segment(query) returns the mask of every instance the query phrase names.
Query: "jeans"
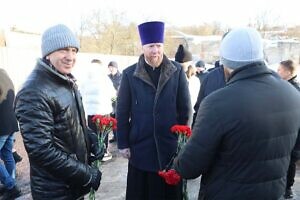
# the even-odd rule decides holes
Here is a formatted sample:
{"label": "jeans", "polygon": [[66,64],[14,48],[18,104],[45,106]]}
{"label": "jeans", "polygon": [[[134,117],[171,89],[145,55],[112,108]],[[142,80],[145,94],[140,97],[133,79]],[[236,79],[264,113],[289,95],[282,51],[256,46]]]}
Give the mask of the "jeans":
{"label": "jeans", "polygon": [[10,135],[0,136],[0,156],[3,161],[4,165],[1,162],[0,165],[0,180],[3,185],[7,188],[10,189],[14,187],[15,185],[15,167],[16,169],[15,163],[12,152],[14,141],[14,135],[12,134]]}

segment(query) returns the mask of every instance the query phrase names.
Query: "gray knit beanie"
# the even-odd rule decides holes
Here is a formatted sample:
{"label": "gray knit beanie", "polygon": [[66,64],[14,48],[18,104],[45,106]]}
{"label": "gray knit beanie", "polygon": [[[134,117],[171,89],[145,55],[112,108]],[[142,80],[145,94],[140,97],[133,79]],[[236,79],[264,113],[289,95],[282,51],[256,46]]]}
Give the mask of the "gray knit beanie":
{"label": "gray knit beanie", "polygon": [[42,38],[41,51],[42,49],[42,57],[44,57],[57,50],[68,47],[73,47],[77,49],[78,52],[80,44],[79,43],[73,32],[66,26],[62,24],[58,24],[49,28],[43,33]]}
{"label": "gray knit beanie", "polygon": [[221,43],[220,50],[220,61],[223,65],[232,69],[236,69],[243,66],[250,64],[254,62],[262,61],[264,60],[263,49],[263,44],[262,39],[259,32],[252,28],[247,27],[245,28],[238,28],[233,30],[228,33]]}

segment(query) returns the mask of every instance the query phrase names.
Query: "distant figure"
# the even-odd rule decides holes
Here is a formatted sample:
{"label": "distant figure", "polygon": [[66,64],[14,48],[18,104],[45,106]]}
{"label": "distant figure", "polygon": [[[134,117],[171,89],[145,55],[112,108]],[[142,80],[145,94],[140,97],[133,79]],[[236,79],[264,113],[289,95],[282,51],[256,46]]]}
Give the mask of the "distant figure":
{"label": "distant figure", "polygon": [[175,55],[175,61],[180,63],[184,70],[189,83],[189,89],[191,100],[191,104],[192,106],[196,103],[198,92],[200,88],[200,83],[199,79],[195,76],[196,74],[196,70],[194,66],[192,66],[192,53],[186,48],[181,44],[180,44]]}
{"label": "distant figure", "polygon": [[177,50],[175,54],[175,61],[182,64],[185,70],[186,72],[187,70],[187,66],[191,64],[193,59],[192,57],[192,53],[186,48],[181,44],[180,44],[177,49]]}
{"label": "distant figure", "polygon": [[[122,75],[118,69],[118,65],[117,62],[113,61],[111,61],[110,63],[109,61],[108,68],[110,73],[108,75],[111,80],[116,91],[116,97],[117,97],[118,94],[118,90],[121,82]],[[113,117],[115,118],[116,109],[117,101],[116,103],[117,98],[116,99],[115,97],[112,101],[113,112],[111,113],[111,117]],[[111,143],[115,142],[117,138],[116,131],[117,130],[113,130],[113,138],[108,141]]]}
{"label": "distant figure", "polygon": [[284,60],[286,61],[281,61],[278,68],[278,71],[277,71],[280,77],[285,80],[292,84],[296,89],[300,91],[300,84],[298,79],[297,78],[297,69],[295,65],[292,60]]}
{"label": "distant figure", "polygon": [[111,80],[113,83],[113,85],[116,91],[118,91],[119,86],[120,86],[122,75],[118,69],[118,65],[117,62],[113,61],[111,61],[110,63],[109,61],[108,67],[109,71],[109,75],[108,75]]}
{"label": "distant figure", "polygon": [[205,63],[204,61],[200,60],[198,61],[197,61],[195,65],[196,69],[196,76],[199,78],[200,82],[201,84],[208,73],[206,70]]}
{"label": "distant figure", "polygon": [[189,65],[186,73],[188,80],[189,84],[189,88],[191,99],[191,105],[194,106],[197,100],[198,92],[196,92],[200,90],[200,85],[201,85],[198,78],[196,76],[196,69],[193,65]]}
{"label": "distant figure", "polygon": [[191,117],[191,105],[187,79],[183,69],[178,63],[170,60],[164,54],[164,23],[156,21],[142,23],[138,27],[139,33],[142,45],[143,54],[139,57],[138,62],[123,70],[123,73],[117,103],[117,141],[119,150],[122,156],[129,159],[128,166],[126,196],[126,200],[182,200],[182,183],[175,186],[169,185],[158,175],[158,171],[164,169],[171,159],[177,148],[177,136],[171,133],[170,129],[173,125],[178,124],[184,125],[189,124]]}
{"label": "distant figure", "polygon": [[229,69],[230,74],[226,86],[212,93],[201,102],[197,117],[193,128],[192,135],[174,163],[174,168],[183,178],[192,179],[202,175],[199,195],[199,199],[246,200],[278,200],[284,196],[287,172],[290,161],[291,153],[298,158],[300,154],[300,139],[298,135],[300,128],[300,93],[288,83],[280,78],[264,64],[262,36],[255,29],[246,27],[234,29],[222,40],[220,48],[220,60],[224,67]]}
{"label": "distant figure", "polygon": [[41,42],[42,58],[37,60],[36,66],[31,73],[17,95],[15,112],[19,121],[24,144],[29,158],[30,166],[30,180],[32,197],[34,200],[75,199],[82,199],[91,189],[98,190],[101,179],[101,172],[95,167],[90,166],[91,161],[97,159],[101,159],[103,155],[101,149],[99,149],[97,135],[86,126],[85,116],[80,94],[76,84],[75,79],[71,73],[76,62],[77,54],[79,47],[79,42],[71,30],[64,25],[59,24],[49,28],[43,33]]}
{"label": "distant figure", "polygon": [[0,194],[4,200],[14,199],[21,196],[21,191],[16,184],[15,175],[16,166],[12,151],[14,142],[14,133],[19,131],[18,124],[13,108],[14,101],[15,99],[15,95],[14,86],[12,81],[4,69],[0,68],[0,155],[2,162],[0,162],[0,180],[4,187],[0,188]]}
{"label": "distant figure", "polygon": [[[298,80],[297,79],[297,73],[296,75],[297,70],[292,60],[284,60],[286,61],[281,61],[279,66],[278,69],[278,73],[281,78],[287,81],[292,85],[299,91],[300,91],[300,84]],[[293,198],[294,194],[293,196],[292,185],[293,187],[296,171],[296,166],[297,158],[292,154],[291,160],[290,163],[288,170],[287,177],[286,189],[284,197],[287,199],[289,199]]]}
{"label": "distant figure", "polygon": [[[195,120],[197,116],[198,110],[200,106],[200,104],[206,96],[219,89],[224,87],[226,84],[226,80],[228,79],[229,75],[230,74],[228,69],[226,68],[221,64],[220,65],[220,60],[215,61],[215,67],[209,69],[207,74],[205,74],[203,79],[201,83],[200,89],[197,98],[197,100],[193,108],[194,108],[193,120],[192,127],[193,127]],[[201,62],[197,63],[195,64],[201,66],[204,64],[200,61]],[[222,41],[228,33],[227,31],[223,36]]]}
{"label": "distant figure", "polygon": [[[82,95],[83,103],[86,113],[88,121],[88,125],[94,132],[98,132],[97,131],[96,123],[92,122],[92,118],[96,115],[100,115],[109,116],[112,111],[111,100],[113,98],[115,98],[116,94],[115,90],[111,81],[107,75],[107,68],[102,63],[99,59],[93,59],[90,64],[86,68],[86,76],[80,85],[80,90]],[[108,134],[104,141],[106,146],[105,151],[104,157],[103,157],[102,161],[107,161],[112,159],[112,155],[108,150]]]}

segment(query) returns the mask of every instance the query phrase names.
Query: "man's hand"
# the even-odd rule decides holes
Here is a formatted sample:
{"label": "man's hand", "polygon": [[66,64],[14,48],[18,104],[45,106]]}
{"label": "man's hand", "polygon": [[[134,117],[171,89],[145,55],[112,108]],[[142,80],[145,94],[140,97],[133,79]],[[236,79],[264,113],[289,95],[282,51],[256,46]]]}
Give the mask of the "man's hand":
{"label": "man's hand", "polygon": [[104,144],[102,148],[99,148],[99,143],[97,135],[93,132],[89,132],[88,134],[90,142],[90,146],[91,152],[93,155],[90,156],[90,162],[92,162],[96,160],[102,160],[102,159],[104,156],[105,152],[105,148],[106,148]]}
{"label": "man's hand", "polygon": [[95,189],[93,190],[98,190],[98,188],[99,188],[102,175],[102,174],[99,170],[99,169],[93,167],[92,169],[91,167],[91,174],[92,176],[90,184],[89,184],[91,188]]}
{"label": "man's hand", "polygon": [[126,149],[119,149],[119,153],[123,156],[122,157],[129,159],[131,155],[130,153],[130,149],[128,148],[124,148]]}

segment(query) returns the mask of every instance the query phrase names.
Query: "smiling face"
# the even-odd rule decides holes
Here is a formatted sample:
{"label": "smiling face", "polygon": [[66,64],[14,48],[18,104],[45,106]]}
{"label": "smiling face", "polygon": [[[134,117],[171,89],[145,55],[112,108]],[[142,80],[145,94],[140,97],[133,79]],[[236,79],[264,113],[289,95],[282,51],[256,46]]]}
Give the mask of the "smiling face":
{"label": "smiling face", "polygon": [[50,60],[50,62],[55,68],[60,73],[65,75],[70,74],[76,62],[77,53],[77,49],[72,47],[68,47],[66,48],[60,49],[51,53],[47,56],[46,55],[46,59]]}
{"label": "smiling face", "polygon": [[145,59],[148,64],[153,67],[159,67],[162,62],[163,58],[164,47],[162,43],[151,43],[149,44],[143,45],[142,47]]}

